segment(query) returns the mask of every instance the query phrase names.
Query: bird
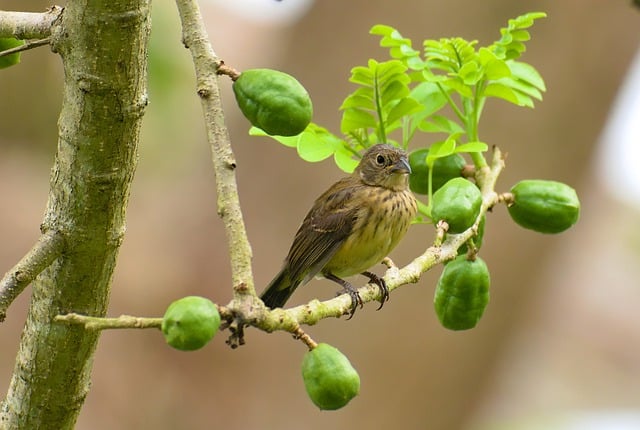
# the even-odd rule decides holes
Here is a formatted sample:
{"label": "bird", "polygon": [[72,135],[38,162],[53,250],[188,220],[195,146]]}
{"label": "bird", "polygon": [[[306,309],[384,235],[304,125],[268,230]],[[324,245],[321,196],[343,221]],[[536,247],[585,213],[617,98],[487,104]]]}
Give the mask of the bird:
{"label": "bird", "polygon": [[380,309],[389,298],[389,291],[384,279],[367,270],[382,261],[404,236],[417,212],[417,202],[408,185],[408,179],[411,169],[405,151],[390,144],[376,144],[367,149],[352,174],[341,179],[318,197],[299,227],[281,269],[259,297],[268,308],[274,309],[283,306],[298,286],[305,284],[315,277],[323,277],[342,286],[340,293],[350,294],[352,304],[349,318],[353,317],[358,305],[362,308],[363,302],[356,289],[347,281],[341,278],[361,274],[365,276],[380,289]]}

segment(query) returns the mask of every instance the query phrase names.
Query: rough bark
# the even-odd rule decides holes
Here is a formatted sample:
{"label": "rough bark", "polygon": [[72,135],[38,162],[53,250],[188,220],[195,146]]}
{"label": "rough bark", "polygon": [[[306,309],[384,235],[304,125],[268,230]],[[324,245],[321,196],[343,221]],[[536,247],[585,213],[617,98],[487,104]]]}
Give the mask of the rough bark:
{"label": "rough bark", "polygon": [[81,326],[54,322],[55,315],[73,312],[96,316],[105,316],[112,275],[125,228],[125,212],[135,168],[141,119],[146,105],[146,55],[150,24],[150,0],[78,0],[69,2],[61,17],[52,27],[52,48],[62,56],[65,74],[63,104],[59,120],[58,149],[51,175],[49,199],[42,227],[43,233],[54,231],[63,234],[65,246],[62,253],[32,284],[32,298],[9,390],[0,410],[0,429],[72,429],[89,388],[92,359],[100,331],[87,331]]}

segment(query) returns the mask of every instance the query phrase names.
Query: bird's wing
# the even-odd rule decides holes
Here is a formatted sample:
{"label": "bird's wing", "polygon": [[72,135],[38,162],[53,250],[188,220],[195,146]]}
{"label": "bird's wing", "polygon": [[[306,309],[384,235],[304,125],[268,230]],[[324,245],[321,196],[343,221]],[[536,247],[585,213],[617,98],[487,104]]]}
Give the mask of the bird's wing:
{"label": "bird's wing", "polygon": [[286,260],[291,277],[304,283],[308,281],[320,271],[333,256],[348,237],[352,230],[361,208],[354,202],[353,197],[359,188],[359,184],[353,182],[353,176],[338,182],[318,198],[304,220],[296,235]]}

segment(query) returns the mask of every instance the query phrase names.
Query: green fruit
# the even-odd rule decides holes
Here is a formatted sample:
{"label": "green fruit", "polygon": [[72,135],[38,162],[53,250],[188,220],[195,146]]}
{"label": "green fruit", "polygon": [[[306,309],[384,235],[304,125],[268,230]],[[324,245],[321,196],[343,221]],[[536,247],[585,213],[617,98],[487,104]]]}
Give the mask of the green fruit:
{"label": "green fruit", "polygon": [[[463,157],[459,154],[452,154],[445,157],[436,159],[434,163],[434,169],[432,177],[432,192],[435,192],[451,179],[461,176],[461,172],[466,163]],[[422,148],[412,152],[409,156],[409,161],[412,172],[409,177],[409,184],[412,191],[419,194],[428,194],[429,169],[426,163],[426,158],[429,152],[429,148]]]}
{"label": "green fruit", "polygon": [[480,213],[482,202],[482,196],[477,186],[468,180],[460,177],[452,179],[441,188],[433,194],[432,202],[431,215],[434,222],[444,220],[449,226],[449,233],[459,233],[464,231],[473,225]]}
{"label": "green fruit", "polygon": [[542,233],[559,233],[568,229],[578,221],[580,210],[580,203],[575,190],[566,184],[554,181],[538,180],[523,180],[512,187],[510,192],[513,196],[513,201],[508,208],[511,218],[520,226]]}
{"label": "green fruit", "polygon": [[311,120],[313,112],[311,100],[306,90],[294,77],[279,71],[268,69],[251,69],[241,73],[233,85],[233,90],[240,109],[253,126],[260,128],[269,135],[292,136],[299,134],[307,127]]}
{"label": "green fruit", "polygon": [[219,327],[220,323],[220,316],[216,307],[211,301],[205,298],[196,296],[188,296],[171,303],[167,309],[163,318],[161,328],[167,343],[174,348],[185,351],[191,351],[201,348],[205,345],[213,338]]}
{"label": "green fruit", "polygon": [[461,255],[445,265],[443,272],[437,284],[434,299],[434,305],[437,316],[444,327],[453,330],[464,330],[474,328],[482,315],[489,301],[489,292],[490,278],[488,269],[484,261],[476,256],[474,261],[467,260],[467,256]]}
{"label": "green fruit", "polygon": [[360,377],[349,361],[339,350],[325,343],[319,343],[317,347],[305,354],[302,364],[302,374],[306,390],[313,403],[322,410],[333,410],[340,409],[359,393],[360,385]]}

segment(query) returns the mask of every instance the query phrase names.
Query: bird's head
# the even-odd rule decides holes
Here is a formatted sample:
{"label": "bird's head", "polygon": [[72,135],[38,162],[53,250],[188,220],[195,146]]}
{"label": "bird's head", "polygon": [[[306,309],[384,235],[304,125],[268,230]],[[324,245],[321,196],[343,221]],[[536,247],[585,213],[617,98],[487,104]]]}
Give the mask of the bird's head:
{"label": "bird's head", "polygon": [[371,147],[364,153],[362,158],[354,173],[367,185],[379,186],[397,191],[406,190],[408,186],[408,177],[411,171],[406,152],[401,149],[391,145],[385,144],[378,144]]}

